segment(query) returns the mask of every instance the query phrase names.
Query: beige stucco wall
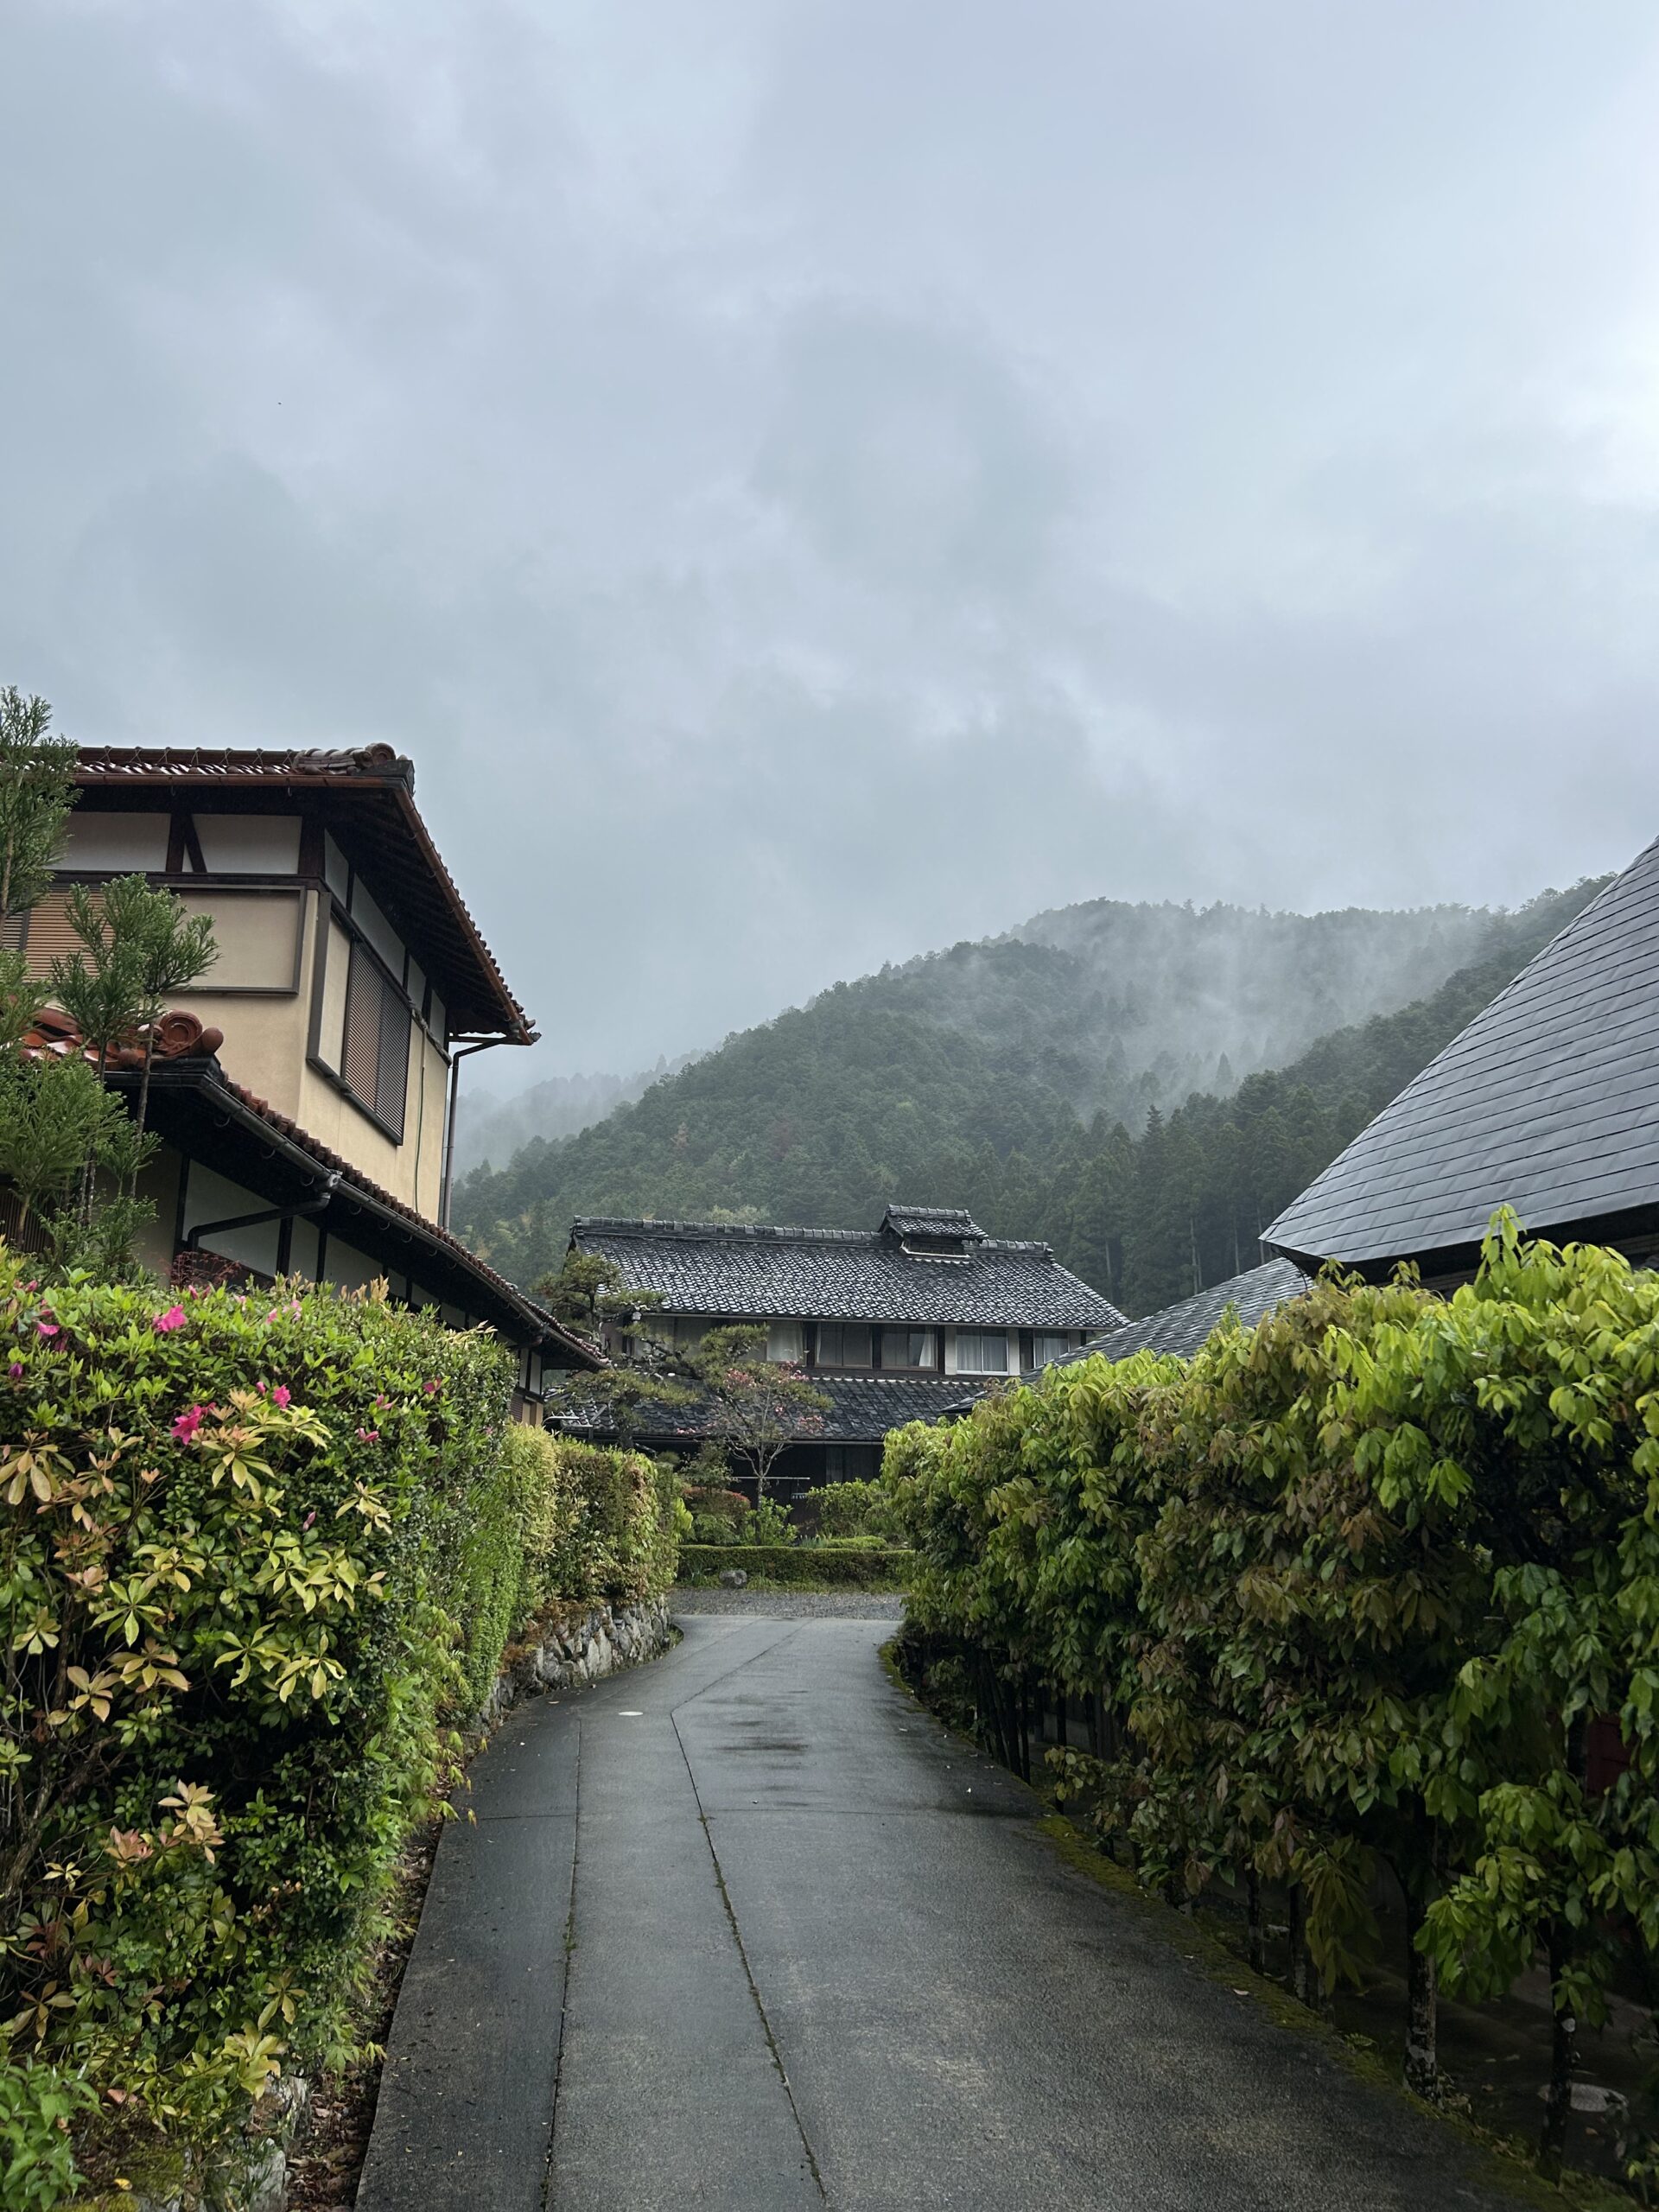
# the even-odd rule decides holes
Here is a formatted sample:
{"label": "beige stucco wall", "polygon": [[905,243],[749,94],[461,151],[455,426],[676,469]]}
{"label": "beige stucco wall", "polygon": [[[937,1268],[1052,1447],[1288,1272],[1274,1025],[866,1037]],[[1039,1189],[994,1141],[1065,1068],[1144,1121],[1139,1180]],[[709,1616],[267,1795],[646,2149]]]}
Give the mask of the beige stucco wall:
{"label": "beige stucco wall", "polygon": [[[417,1024],[411,1033],[404,1141],[397,1144],[340,1090],[307,1062],[315,957],[317,893],[307,892],[301,934],[300,987],[296,994],[265,996],[211,988],[213,977],[175,1003],[225,1033],[219,1058],[226,1073],[404,1202],[435,1220],[440,1202],[447,1071],[446,1058]],[[229,954],[247,963],[249,917],[221,898],[232,923]],[[291,944],[286,915],[275,903],[285,894],[270,894],[283,946]],[[202,893],[201,909],[217,913],[213,894]],[[252,894],[232,894],[239,902]]]}
{"label": "beige stucco wall", "polygon": [[[276,1109],[304,1125],[301,1111],[302,1082],[308,1042],[316,893],[302,893],[299,990],[270,996],[215,987],[239,974],[237,954],[258,927],[258,893],[234,893],[216,900],[211,893],[193,894],[193,909],[213,914],[218,936],[221,906],[230,925],[225,952],[200,987],[177,996],[172,1003],[225,1033],[219,1057],[226,1074]],[[277,941],[265,960],[269,969],[291,962],[293,893],[269,893],[270,933]]]}

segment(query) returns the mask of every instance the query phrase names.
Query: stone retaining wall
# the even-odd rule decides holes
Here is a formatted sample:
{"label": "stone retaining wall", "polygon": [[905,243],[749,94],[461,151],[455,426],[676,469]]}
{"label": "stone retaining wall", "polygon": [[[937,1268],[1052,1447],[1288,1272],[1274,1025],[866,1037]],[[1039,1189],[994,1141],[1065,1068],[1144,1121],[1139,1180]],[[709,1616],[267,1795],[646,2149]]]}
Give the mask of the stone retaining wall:
{"label": "stone retaining wall", "polygon": [[478,1725],[486,1731],[493,1728],[504,1714],[524,1698],[547,1690],[574,1690],[659,1655],[671,1639],[667,1602],[658,1599],[617,1610],[607,1605],[584,1610],[567,1609],[543,1625],[535,1643],[510,1650]]}

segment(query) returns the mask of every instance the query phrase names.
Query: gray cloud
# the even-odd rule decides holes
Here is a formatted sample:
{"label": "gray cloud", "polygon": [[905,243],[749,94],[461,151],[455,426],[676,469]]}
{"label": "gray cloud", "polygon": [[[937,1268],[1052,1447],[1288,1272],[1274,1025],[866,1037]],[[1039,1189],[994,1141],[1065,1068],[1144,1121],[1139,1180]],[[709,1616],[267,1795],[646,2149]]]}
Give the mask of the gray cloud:
{"label": "gray cloud", "polygon": [[1659,318],[1650,285],[1659,37],[1641,0],[1584,11],[1414,0],[1364,16],[1299,0],[1007,7],[985,0],[709,0],[698,9],[392,0],[19,0],[10,11],[0,262],[11,334],[0,372],[0,674],[48,694],[85,739],[265,743],[390,740],[417,755],[423,806],[547,1041],[522,1074],[640,1063],[707,1041],[845,975],[1085,895],[1229,897],[1285,905],[1509,898],[1621,861],[1659,826],[1656,621]]}

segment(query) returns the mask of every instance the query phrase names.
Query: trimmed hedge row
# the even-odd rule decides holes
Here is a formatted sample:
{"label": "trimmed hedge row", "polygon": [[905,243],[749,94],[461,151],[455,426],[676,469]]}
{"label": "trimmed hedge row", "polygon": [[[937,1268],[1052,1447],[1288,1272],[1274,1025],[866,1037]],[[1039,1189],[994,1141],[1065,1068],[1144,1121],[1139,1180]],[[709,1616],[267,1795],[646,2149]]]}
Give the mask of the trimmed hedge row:
{"label": "trimmed hedge row", "polygon": [[[1435,1978],[1476,1998],[1501,1996],[1538,1956],[1547,1963],[1555,2027],[1542,2163],[1559,2168],[1579,2022],[1606,2019],[1610,1986],[1623,1974],[1659,1984],[1659,1279],[1610,1250],[1528,1243],[1500,1216],[1474,1281],[1440,1300],[1408,1280],[1376,1287],[1326,1279],[1250,1331],[1225,1325],[1193,1358],[1089,1359],[987,1402],[951,1427],[910,1427],[888,1439],[885,1472],[918,1550],[907,1608],[924,1657],[1011,1764],[1027,1761],[1033,1692],[1058,1688],[1088,1718],[1091,1749],[1053,1755],[1062,1787],[1149,1883],[1173,1898],[1236,1885],[1261,1945],[1264,1884],[1287,1891],[1298,1993],[1363,1978],[1381,1940],[1370,1899],[1376,1862],[1391,1866],[1406,1901],[1410,1997],[1407,2076],[1417,2088],[1436,2086]],[[1659,2093],[1632,2133],[1630,2177],[1659,2184]]]}
{"label": "trimmed hedge row", "polygon": [[556,1598],[639,1599],[672,1580],[677,1507],[673,1482],[648,1461],[512,1427],[508,1357],[486,1332],[450,1333],[432,1317],[325,1289],[247,1297],[72,1282],[43,1293],[0,1247],[0,2051],[6,2101],[41,2113],[67,2083],[91,2084],[105,2106],[189,2135],[212,2133],[280,2071],[339,2063],[349,2000],[381,1929],[378,1911],[397,1854],[494,1678],[505,1641]]}
{"label": "trimmed hedge row", "polygon": [[914,1567],[914,1554],[906,1550],[785,1545],[683,1543],[679,1548],[679,1580],[690,1587],[714,1584],[722,1572],[735,1569],[781,1588],[805,1590],[844,1588],[885,1591],[904,1591]]}

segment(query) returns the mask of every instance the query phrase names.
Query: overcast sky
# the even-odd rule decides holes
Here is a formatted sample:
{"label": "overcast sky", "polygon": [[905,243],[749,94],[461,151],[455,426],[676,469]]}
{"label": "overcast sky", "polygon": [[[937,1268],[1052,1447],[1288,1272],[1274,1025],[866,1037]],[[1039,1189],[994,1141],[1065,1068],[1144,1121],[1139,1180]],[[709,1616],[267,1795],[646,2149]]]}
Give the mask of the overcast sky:
{"label": "overcast sky", "polygon": [[1650,0],[1,0],[0,677],[46,694],[83,741],[330,746],[387,740],[416,757],[422,810],[545,1040],[519,1077],[634,1065],[709,1042],[838,978],[1089,895],[1322,906],[1514,899],[1626,861],[1659,830],[1659,32]]}

